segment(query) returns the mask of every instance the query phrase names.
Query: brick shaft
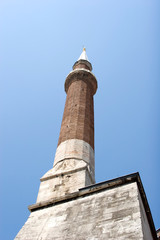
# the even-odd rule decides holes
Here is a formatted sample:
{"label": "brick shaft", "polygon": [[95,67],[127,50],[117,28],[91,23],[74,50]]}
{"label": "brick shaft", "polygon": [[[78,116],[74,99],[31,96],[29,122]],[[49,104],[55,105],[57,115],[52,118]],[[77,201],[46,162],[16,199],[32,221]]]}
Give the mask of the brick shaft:
{"label": "brick shaft", "polygon": [[94,150],[94,114],[93,99],[93,95],[95,92],[97,87],[95,78],[88,70],[82,69],[84,70],[78,69],[70,73],[67,78],[65,84],[65,88],[67,95],[64,112],[61,127],[58,145],[62,142],[71,139],[78,139],[83,140],[89,144]]}

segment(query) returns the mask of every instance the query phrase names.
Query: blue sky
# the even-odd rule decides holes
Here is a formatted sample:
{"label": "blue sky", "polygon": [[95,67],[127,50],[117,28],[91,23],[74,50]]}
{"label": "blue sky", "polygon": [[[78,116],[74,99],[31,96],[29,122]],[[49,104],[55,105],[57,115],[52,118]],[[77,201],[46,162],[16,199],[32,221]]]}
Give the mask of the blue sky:
{"label": "blue sky", "polygon": [[0,0],[0,7],[0,106],[1,114],[0,121],[1,131],[0,144],[1,160],[0,189],[1,193],[0,206],[0,239],[6,240],[13,239],[29,216],[27,206],[36,202],[40,177],[52,167],[58,139],[65,101],[64,82],[67,75],[71,70],[74,63],[78,58],[85,44],[88,57],[93,67],[93,72],[96,76],[98,81],[98,89],[94,99],[95,103],[95,148],[96,170],[96,182],[104,181],[135,172],[139,172],[142,180],[152,213],[156,228],[160,227],[159,219],[160,213],[160,206],[159,202],[160,196],[159,186],[160,152],[159,146],[160,138],[160,108],[159,104],[160,76],[159,64],[160,60],[160,49],[159,45],[160,39],[160,0],[101,0],[61,1],[49,0],[45,1],[39,0]]}

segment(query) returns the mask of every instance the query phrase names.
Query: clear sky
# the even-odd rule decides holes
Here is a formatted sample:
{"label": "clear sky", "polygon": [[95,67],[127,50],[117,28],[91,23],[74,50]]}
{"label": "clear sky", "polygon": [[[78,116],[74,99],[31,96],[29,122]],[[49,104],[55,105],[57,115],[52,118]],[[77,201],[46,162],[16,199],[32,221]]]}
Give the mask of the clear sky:
{"label": "clear sky", "polygon": [[1,150],[0,175],[0,239],[9,240],[14,238],[29,216],[27,206],[36,202],[39,185],[39,179],[52,167],[57,144],[65,101],[64,82],[68,73],[72,70],[72,66],[81,53],[84,44],[86,48],[88,57],[93,66],[93,72],[96,76],[98,81],[98,88],[95,98],[95,149],[96,171],[96,182],[104,181],[139,171],[142,180],[152,213],[156,228],[160,228],[160,193],[159,189],[160,155],[160,100],[159,96],[160,86],[160,70],[159,66],[160,58],[160,0],[83,0],[79,1],[71,0],[26,0],[0,0],[0,112],[0,124],[1,128],[0,141]]}

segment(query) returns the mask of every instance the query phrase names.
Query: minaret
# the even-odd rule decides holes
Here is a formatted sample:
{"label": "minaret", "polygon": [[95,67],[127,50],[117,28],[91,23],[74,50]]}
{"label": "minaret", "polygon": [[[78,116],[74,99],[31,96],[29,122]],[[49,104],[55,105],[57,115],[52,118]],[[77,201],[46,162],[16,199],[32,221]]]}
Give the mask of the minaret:
{"label": "minaret", "polygon": [[54,161],[53,168],[46,173],[42,178],[38,195],[37,202],[28,207],[31,213],[26,222],[17,235],[15,240],[68,240],[97,239],[99,240],[110,239],[156,240],[157,237],[152,217],[147,200],[139,174],[135,173],[125,176],[95,184],[94,168],[94,120],[93,97],[97,89],[97,82],[95,76],[91,73],[92,67],[88,59],[84,48],[81,56],[73,66],[73,71],[70,72],[65,81],[65,90],[67,94],[66,102],[61,127],[59,139]]}
{"label": "minaret", "polygon": [[78,189],[95,183],[95,172],[94,149],[94,108],[93,97],[97,89],[97,81],[92,72],[92,66],[87,57],[85,48],[83,48],[83,52],[73,66],[73,70],[68,75],[65,81],[65,89],[67,96],[64,111],[61,127],[58,144],[55,156],[53,168],[46,173],[41,179],[40,189],[38,194],[37,203],[43,201],[47,201],[51,199],[59,197],[78,191]]}

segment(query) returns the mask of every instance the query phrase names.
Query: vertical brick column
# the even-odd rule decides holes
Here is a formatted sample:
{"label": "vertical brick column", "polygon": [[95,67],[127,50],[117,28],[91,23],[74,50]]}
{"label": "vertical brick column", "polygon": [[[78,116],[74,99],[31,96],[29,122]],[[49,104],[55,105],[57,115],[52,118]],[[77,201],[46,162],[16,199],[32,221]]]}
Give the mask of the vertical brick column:
{"label": "vertical brick column", "polygon": [[65,107],[63,117],[58,144],[59,145],[63,142],[69,139],[78,139],[83,140],[89,144],[94,150],[94,118],[93,99],[93,95],[95,91],[95,87],[93,84],[95,84],[93,76],[87,71],[83,70],[76,70],[70,74],[66,80],[65,88],[66,88],[67,95]]}
{"label": "vertical brick column", "polygon": [[41,179],[40,187],[37,199],[37,202],[46,201],[50,199],[61,197],[74,192],[81,188],[95,183],[95,172],[94,149],[94,110],[93,97],[97,89],[97,80],[91,71],[92,67],[88,61],[80,59],[74,64],[73,69],[66,78],[65,85],[65,89],[67,96],[64,111],[58,143],[53,166]]}
{"label": "vertical brick column", "polygon": [[71,158],[82,159],[89,164],[91,163],[93,171],[94,172],[94,136],[94,111],[93,96],[96,92],[97,88],[97,81],[95,77],[91,72],[92,68],[91,64],[85,60],[79,60],[74,64],[72,73],[71,71],[66,79],[65,84],[65,90],[67,95],[63,117],[61,127],[57,149],[55,158],[54,165],[58,162],[67,159]]}

